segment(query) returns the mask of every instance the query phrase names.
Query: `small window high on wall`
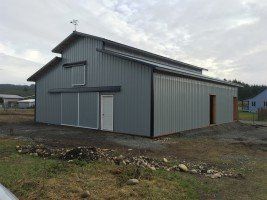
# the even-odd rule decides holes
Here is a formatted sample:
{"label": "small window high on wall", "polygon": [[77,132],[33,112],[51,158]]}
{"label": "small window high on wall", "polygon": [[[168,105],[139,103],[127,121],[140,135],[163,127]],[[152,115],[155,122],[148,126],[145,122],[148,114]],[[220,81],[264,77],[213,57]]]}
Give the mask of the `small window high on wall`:
{"label": "small window high on wall", "polygon": [[72,66],[71,69],[71,80],[72,86],[78,86],[85,85],[85,69],[86,69],[85,65],[82,65],[78,66]]}

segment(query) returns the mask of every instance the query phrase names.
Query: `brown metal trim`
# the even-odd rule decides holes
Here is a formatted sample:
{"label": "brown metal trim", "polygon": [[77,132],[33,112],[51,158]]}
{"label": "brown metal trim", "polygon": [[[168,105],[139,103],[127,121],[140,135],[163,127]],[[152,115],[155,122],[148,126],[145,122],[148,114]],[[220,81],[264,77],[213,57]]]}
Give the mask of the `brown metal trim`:
{"label": "brown metal trim", "polygon": [[211,95],[209,95],[210,99],[210,125],[216,124],[216,95],[209,94]]}
{"label": "brown metal trim", "polygon": [[233,121],[237,121],[238,119],[238,98],[237,97],[233,97]]}

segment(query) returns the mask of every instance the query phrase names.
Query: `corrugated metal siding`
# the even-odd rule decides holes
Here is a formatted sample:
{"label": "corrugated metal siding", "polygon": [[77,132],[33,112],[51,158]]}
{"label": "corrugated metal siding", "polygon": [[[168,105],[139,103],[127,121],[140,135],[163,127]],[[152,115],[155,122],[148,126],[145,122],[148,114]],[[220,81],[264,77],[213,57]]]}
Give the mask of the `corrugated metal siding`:
{"label": "corrugated metal siding", "polygon": [[52,99],[49,105],[46,101],[49,97],[53,98],[53,94],[48,93],[48,89],[59,88],[68,88],[72,87],[71,82],[71,70],[61,67],[63,63],[75,62],[85,60],[87,61],[86,72],[86,87],[113,86],[121,86],[121,92],[114,94],[114,131],[117,132],[149,136],[150,132],[150,103],[151,69],[141,64],[125,60],[112,56],[101,53],[96,51],[96,48],[100,48],[102,44],[101,42],[91,38],[82,38],[71,45],[62,55],[62,63],[57,66],[52,70],[37,81],[37,107],[37,115],[38,121],[43,122],[48,121],[47,116],[47,112],[53,113],[53,111],[47,111],[47,107],[54,103]]}
{"label": "corrugated metal siding", "polygon": [[51,94],[47,92],[49,89],[62,86],[60,77],[58,77],[58,74],[60,74],[60,69],[57,65],[55,68],[36,82],[36,120],[37,122],[41,122],[55,124],[60,124],[61,122],[61,111],[60,98],[60,94]]}
{"label": "corrugated metal siding", "polygon": [[69,125],[78,126],[78,93],[62,93],[62,101],[61,99],[62,105],[61,104],[62,112],[62,124]]}
{"label": "corrugated metal siding", "polygon": [[98,93],[94,93],[96,92],[92,93],[79,93],[79,126],[86,127],[94,128],[98,128],[98,124],[97,120],[99,115],[98,114],[98,109],[99,103],[98,105],[99,100],[98,97]]}
{"label": "corrugated metal siding", "polygon": [[72,85],[84,85],[85,83],[85,66],[74,66],[76,67],[67,68],[68,71],[68,69],[71,70],[71,79]]}
{"label": "corrugated metal siding", "polygon": [[219,124],[233,121],[233,97],[237,95],[237,88],[217,84],[195,80],[187,78],[173,76],[155,73],[154,76],[154,128],[155,136],[192,129],[208,126],[209,124],[209,95],[212,94],[216,95],[216,123]]}

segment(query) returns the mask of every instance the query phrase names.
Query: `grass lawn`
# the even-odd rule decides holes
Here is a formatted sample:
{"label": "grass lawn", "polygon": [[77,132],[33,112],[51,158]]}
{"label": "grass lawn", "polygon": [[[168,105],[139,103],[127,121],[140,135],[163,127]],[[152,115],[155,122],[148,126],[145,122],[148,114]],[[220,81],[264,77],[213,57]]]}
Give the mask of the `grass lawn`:
{"label": "grass lawn", "polygon": [[[91,199],[231,199],[235,200],[258,199],[267,199],[267,171],[266,140],[265,133],[267,129],[263,127],[256,127],[245,128],[249,125],[243,125],[234,130],[235,125],[218,127],[213,126],[203,132],[199,131],[200,136],[193,135],[189,137],[174,135],[157,140],[142,139],[116,135],[115,139],[125,139],[140,143],[149,140],[152,147],[158,148],[141,150],[133,146],[131,151],[115,142],[111,147],[107,146],[113,137],[99,137],[105,132],[97,133],[85,130],[46,126],[33,124],[33,115],[25,114],[6,114],[0,114],[0,183],[7,187],[20,199],[80,199],[81,194],[85,191],[89,191]],[[45,159],[31,155],[19,154],[16,150],[16,146],[30,144],[32,140],[16,140],[12,138],[24,136],[51,146],[61,146],[67,143],[71,146],[86,145],[113,149],[116,155],[121,155],[145,156],[162,161],[163,157],[168,158],[170,166],[176,165],[184,161],[191,170],[194,164],[208,164],[208,169],[218,169],[219,171],[232,172],[236,174],[241,173],[243,178],[232,178],[224,176],[218,179],[212,179],[202,174],[194,174],[179,172],[171,172],[159,169],[155,171],[130,165],[116,165],[111,162],[99,161],[87,163],[80,161],[69,162],[55,159]],[[140,181],[137,185],[126,185],[127,179],[136,178]],[[14,133],[9,135],[10,128],[14,129]],[[82,143],[88,140],[92,143]],[[219,138],[213,134],[219,134]],[[83,136],[88,133],[88,137]]]}
{"label": "grass lawn", "polygon": [[[178,173],[169,172],[161,170],[153,171],[146,169],[129,166],[117,166],[117,165],[99,161],[90,163],[70,163],[63,161],[48,159],[45,160],[34,156],[17,154],[15,146],[24,143],[15,140],[5,139],[0,139],[0,182],[8,188],[17,196],[21,199],[78,199],[83,191],[88,190],[90,193],[90,199],[190,199],[211,198],[216,191],[216,187],[209,187],[206,183],[199,180],[196,176],[189,174]],[[138,185],[130,186],[125,183],[129,178],[137,178],[141,180]]]}
{"label": "grass lawn", "polygon": [[253,121],[253,117],[255,121],[258,120],[258,116],[257,113],[253,113],[249,112],[239,111],[239,120],[242,120]]}

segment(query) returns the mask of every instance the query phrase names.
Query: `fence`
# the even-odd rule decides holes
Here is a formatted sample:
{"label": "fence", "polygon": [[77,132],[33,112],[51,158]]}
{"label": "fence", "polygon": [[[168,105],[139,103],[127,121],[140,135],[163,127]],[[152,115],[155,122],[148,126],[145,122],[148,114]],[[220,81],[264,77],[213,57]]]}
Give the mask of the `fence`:
{"label": "fence", "polygon": [[262,109],[258,109],[258,119],[259,121],[263,121],[267,120],[267,109],[261,108]]}

